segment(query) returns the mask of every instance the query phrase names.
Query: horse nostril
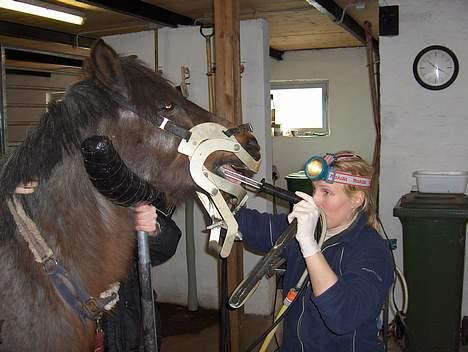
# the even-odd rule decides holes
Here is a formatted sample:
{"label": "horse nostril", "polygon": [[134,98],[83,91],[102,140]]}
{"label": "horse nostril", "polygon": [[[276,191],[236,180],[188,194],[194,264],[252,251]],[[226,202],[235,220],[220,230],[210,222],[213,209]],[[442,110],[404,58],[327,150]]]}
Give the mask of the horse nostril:
{"label": "horse nostril", "polygon": [[260,147],[256,139],[254,138],[249,138],[247,141],[246,145],[246,149],[249,153],[255,160],[259,160],[261,158],[260,151]]}

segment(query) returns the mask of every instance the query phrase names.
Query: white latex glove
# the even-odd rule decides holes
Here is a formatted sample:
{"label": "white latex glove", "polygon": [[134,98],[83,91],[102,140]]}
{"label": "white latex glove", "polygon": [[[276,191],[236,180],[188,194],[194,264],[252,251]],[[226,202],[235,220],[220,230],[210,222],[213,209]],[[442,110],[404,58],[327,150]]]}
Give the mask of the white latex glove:
{"label": "white latex glove", "polygon": [[314,237],[315,230],[319,216],[319,210],[311,196],[305,193],[298,191],[294,193],[303,199],[303,200],[294,205],[293,210],[288,216],[289,222],[292,222],[295,217],[297,220],[297,228],[296,239],[300,246],[304,258],[309,257],[321,251]]}

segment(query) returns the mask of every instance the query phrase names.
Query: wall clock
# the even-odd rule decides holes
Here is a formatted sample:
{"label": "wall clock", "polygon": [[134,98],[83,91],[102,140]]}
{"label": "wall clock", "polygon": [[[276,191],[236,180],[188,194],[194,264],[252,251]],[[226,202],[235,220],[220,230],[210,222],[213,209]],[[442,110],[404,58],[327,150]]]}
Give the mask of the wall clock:
{"label": "wall clock", "polygon": [[458,60],[455,54],[449,49],[440,45],[431,45],[421,50],[414,59],[413,68],[413,73],[418,83],[426,89],[435,90],[441,90],[451,85],[455,80],[458,74],[459,68]]}

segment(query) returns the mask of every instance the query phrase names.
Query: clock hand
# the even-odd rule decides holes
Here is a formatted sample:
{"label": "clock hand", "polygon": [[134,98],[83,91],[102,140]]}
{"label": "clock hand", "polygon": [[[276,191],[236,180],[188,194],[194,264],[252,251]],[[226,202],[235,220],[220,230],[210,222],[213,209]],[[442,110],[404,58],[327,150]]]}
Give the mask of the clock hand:
{"label": "clock hand", "polygon": [[447,74],[448,74],[447,71],[444,70],[440,68],[437,64],[433,64],[432,62],[427,59],[426,58],[426,62],[430,64],[435,70],[436,72],[437,80],[439,80],[439,71],[444,73]]}
{"label": "clock hand", "polygon": [[435,65],[430,61],[427,59],[426,58],[426,62],[430,64],[432,67],[436,68],[436,65]]}
{"label": "clock hand", "polygon": [[437,65],[436,64],[436,68],[437,70],[447,74],[447,71],[446,71],[442,69]]}

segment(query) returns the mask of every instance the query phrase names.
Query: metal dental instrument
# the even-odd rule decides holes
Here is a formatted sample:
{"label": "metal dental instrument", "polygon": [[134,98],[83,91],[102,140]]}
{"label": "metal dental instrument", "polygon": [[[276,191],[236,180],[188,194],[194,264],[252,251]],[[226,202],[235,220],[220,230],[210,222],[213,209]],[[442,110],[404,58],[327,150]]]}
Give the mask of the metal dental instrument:
{"label": "metal dental instrument", "polygon": [[255,189],[256,190],[270,194],[274,196],[285,200],[291,203],[296,203],[303,200],[293,192],[274,186],[268,183],[263,179],[259,181],[254,180],[232,170],[227,168],[222,168],[221,172],[222,171],[226,177],[235,180]]}
{"label": "metal dental instrument", "polygon": [[[297,221],[295,218],[276,241],[274,245],[271,249],[255,266],[251,271],[247,278],[240,283],[231,295],[229,301],[229,306],[236,309],[242,306],[256,289],[263,277],[271,277],[276,269],[285,261],[281,256],[282,251],[287,244],[295,237],[297,230]],[[221,170],[226,178],[235,180],[258,191],[264,192],[293,203],[297,203],[303,199],[294,193],[274,186],[270,184],[266,183],[264,179],[260,182],[245,176],[227,168],[222,168]],[[321,223],[319,223],[316,230],[321,234],[320,238],[324,239],[324,233],[326,230],[326,219],[321,209],[319,209],[320,213],[320,219]]]}

